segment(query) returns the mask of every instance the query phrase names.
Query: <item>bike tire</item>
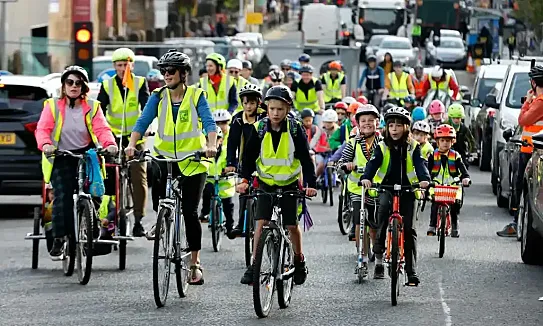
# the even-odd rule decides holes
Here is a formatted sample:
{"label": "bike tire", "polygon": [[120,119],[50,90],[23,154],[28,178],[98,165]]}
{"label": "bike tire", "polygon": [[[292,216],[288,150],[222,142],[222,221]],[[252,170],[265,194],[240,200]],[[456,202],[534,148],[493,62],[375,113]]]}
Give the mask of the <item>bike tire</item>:
{"label": "bike tire", "polygon": [[212,243],[214,252],[219,252],[221,245],[221,234],[222,230],[220,222],[221,222],[221,214],[222,212],[219,205],[218,206],[216,198],[211,200],[210,218],[212,237]]}
{"label": "bike tire", "polygon": [[186,232],[183,217],[180,210],[178,212],[180,226],[179,229],[179,236],[178,243],[185,245],[181,247],[181,251],[175,261],[175,269],[176,285],[179,297],[182,298],[186,297],[188,293],[189,281],[191,276],[190,267],[190,261],[191,257],[186,240]]}
{"label": "bike tire", "polygon": [[248,198],[246,202],[246,213],[245,240],[244,238],[245,246],[245,259],[246,267],[249,267],[251,264],[252,253],[254,249],[254,222],[253,218],[254,210],[254,206],[253,208],[254,203],[253,199]]}
{"label": "bike tire", "polygon": [[[93,246],[95,222],[94,210],[90,199],[86,198],[81,198],[79,204],[80,206],[78,210],[79,232],[76,255],[77,260],[78,278],[80,284],[85,285],[89,282],[92,270],[93,254]],[[86,227],[83,234],[81,231],[82,226]]]}
{"label": "bike tire", "polygon": [[[260,276],[265,246],[269,242],[274,248],[274,257],[276,257],[274,241],[274,236],[272,230],[268,229],[263,229],[256,249],[255,258],[253,266],[253,304],[256,315],[260,318],[264,318],[268,316],[273,304],[273,300],[276,284],[275,280],[271,281],[271,294],[268,300],[269,301],[264,307],[262,304],[260,294],[261,289],[259,285],[261,284]],[[275,277],[274,275],[270,275],[270,277]]]}
{"label": "bike tire", "polygon": [[72,276],[75,268],[76,254],[76,249],[75,236],[73,233],[66,237],[65,244],[64,254],[65,256],[63,262],[63,271],[64,275],[68,277]]}
{"label": "bike tire", "polygon": [[[119,189],[119,207],[115,207],[118,211],[118,222],[117,226],[119,229],[119,235],[125,237],[127,234],[128,219],[126,213],[129,204],[128,196],[129,190],[128,180],[127,176],[125,181],[122,180],[125,178],[121,178],[121,183]],[[126,252],[127,240],[119,240],[119,270],[125,270],[126,266]]]}
{"label": "bike tire", "polygon": [[439,211],[440,225],[440,227],[438,231],[439,241],[439,258],[443,258],[445,250],[445,242],[446,234],[445,236],[446,224],[446,215],[447,213],[445,207],[441,207]]}
{"label": "bike tire", "polygon": [[340,193],[338,197],[338,203],[337,220],[339,228],[340,231],[342,235],[346,235],[348,233],[344,230],[343,223],[343,202],[344,202],[342,193]]}
{"label": "bike tire", "polygon": [[171,247],[171,237],[170,239],[171,231],[170,215],[172,212],[166,208],[161,208],[157,217],[157,220],[155,228],[155,236],[153,250],[153,291],[155,303],[159,308],[164,306],[166,302],[168,294],[170,279],[170,270],[171,266],[169,257],[164,256],[166,267],[164,268],[165,278],[163,281],[164,288],[161,294],[161,286],[159,278],[159,260],[160,258],[159,253],[161,244],[162,234],[166,234],[166,244],[165,248]]}
{"label": "bike tire", "polygon": [[397,219],[393,219],[392,226],[391,265],[390,263],[391,288],[391,302],[392,306],[396,306],[399,293],[399,255],[400,257],[399,248],[399,227]]}
{"label": "bike tire", "polygon": [[328,191],[323,181],[323,183],[321,187],[321,195],[323,204],[326,204],[328,200]]}
{"label": "bike tire", "polygon": [[328,168],[327,166],[328,171],[327,172],[328,185],[329,199],[329,203],[332,208],[334,204],[333,201],[333,173],[332,168]]}
{"label": "bike tire", "polygon": [[[291,274],[287,280],[276,280],[277,293],[279,306],[282,310],[288,307],[292,299],[293,279]],[[285,243],[282,254],[280,258],[281,273],[286,272],[294,268],[294,253],[291,247]]]}
{"label": "bike tire", "polygon": [[[33,242],[32,249],[32,269],[37,269],[38,267],[39,255],[39,244],[40,240],[39,239],[35,239],[31,241]],[[41,227],[41,220],[38,214],[38,218],[34,218],[33,225],[33,235],[36,236],[40,235]]]}

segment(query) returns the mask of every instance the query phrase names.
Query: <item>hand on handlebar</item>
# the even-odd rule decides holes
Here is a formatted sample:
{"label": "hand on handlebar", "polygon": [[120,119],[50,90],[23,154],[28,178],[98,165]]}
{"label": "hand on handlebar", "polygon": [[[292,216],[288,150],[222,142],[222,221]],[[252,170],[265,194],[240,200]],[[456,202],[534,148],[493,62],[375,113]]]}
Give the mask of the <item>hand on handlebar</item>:
{"label": "hand on handlebar", "polygon": [[227,166],[224,170],[225,173],[235,172],[236,170],[236,168],[232,166]]}
{"label": "hand on handlebar", "polygon": [[421,189],[422,188],[424,189],[428,188],[428,187],[430,183],[427,181],[421,181],[419,185]]}
{"label": "hand on handlebar", "polygon": [[47,145],[43,145],[43,153],[47,156],[52,155],[56,149],[56,147],[55,146],[50,144],[45,144]]}
{"label": "hand on handlebar", "polygon": [[362,181],[361,179],[361,183],[363,187],[367,188],[371,188],[372,186],[372,181],[367,179],[363,179]]}
{"label": "hand on handlebar", "polygon": [[249,186],[247,183],[243,182],[240,182],[236,187],[236,191],[241,194],[242,194],[246,193]]}
{"label": "hand on handlebar", "polygon": [[209,158],[215,158],[215,157],[217,153],[217,147],[215,146],[207,146],[206,151],[205,149],[206,157]]}
{"label": "hand on handlebar", "polygon": [[134,146],[130,144],[124,149],[126,156],[130,157],[134,157],[136,150],[135,146]]}
{"label": "hand on handlebar", "polygon": [[309,188],[309,187],[305,189],[305,192],[306,196],[311,197],[313,197],[317,195],[317,190],[313,188]]}
{"label": "hand on handlebar", "polygon": [[353,171],[356,167],[356,165],[352,162],[348,162],[350,163],[347,163],[344,165],[346,170],[349,171]]}
{"label": "hand on handlebar", "polygon": [[471,184],[471,180],[469,178],[466,178],[462,179],[462,185],[467,187],[468,186]]}
{"label": "hand on handlebar", "polygon": [[114,155],[118,153],[118,147],[115,145],[109,145],[106,149],[106,150],[110,155]]}

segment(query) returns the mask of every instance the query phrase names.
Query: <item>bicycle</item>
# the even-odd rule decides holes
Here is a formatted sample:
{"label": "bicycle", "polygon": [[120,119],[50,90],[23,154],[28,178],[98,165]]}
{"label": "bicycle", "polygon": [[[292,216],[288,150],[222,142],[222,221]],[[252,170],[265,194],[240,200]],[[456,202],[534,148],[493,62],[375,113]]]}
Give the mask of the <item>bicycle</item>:
{"label": "bicycle", "polygon": [[246,202],[245,207],[243,212],[244,216],[244,223],[243,228],[242,235],[245,239],[245,257],[246,267],[250,267],[251,263],[252,254],[254,249],[254,242],[253,244],[255,229],[254,216],[256,209],[256,197],[254,197],[254,189],[257,187],[254,187],[252,182],[250,182],[248,192],[250,196],[246,197]]}
{"label": "bicycle", "polygon": [[[257,189],[253,195],[244,195],[248,197],[271,196],[273,203],[273,209],[272,218],[267,225],[264,226],[257,246],[253,268],[253,301],[255,312],[259,318],[263,318],[267,317],[271,309],[273,301],[273,297],[276,289],[278,294],[278,303],[281,309],[287,308],[291,302],[292,294],[293,282],[292,278],[295,272],[294,263],[294,252],[292,247],[292,243],[288,236],[286,226],[283,225],[282,220],[281,210],[279,206],[279,200],[284,196],[293,196],[297,198],[306,198],[312,200],[299,190],[285,191],[279,188],[275,192],[269,193]],[[270,268],[264,273],[262,266],[265,253],[271,256],[266,260],[270,262]],[[257,285],[264,285],[264,289],[268,290],[268,294],[264,301],[261,297],[261,288]]]}
{"label": "bicycle", "polygon": [[[156,224],[153,251],[153,291],[155,303],[159,308],[164,306],[168,295],[170,279],[171,264],[174,264],[177,288],[179,296],[183,298],[187,296],[190,274],[190,265],[191,253],[186,242],[186,232],[181,207],[181,200],[182,196],[178,186],[183,182],[184,178],[182,174],[176,178],[173,178],[171,165],[190,159],[194,162],[199,162],[205,154],[204,152],[195,152],[178,159],[162,158],[158,158],[150,155],[150,150],[136,152],[136,158],[128,161],[129,164],[134,163],[140,163],[147,160],[157,163],[161,162],[165,162],[167,167],[166,188],[166,198],[160,200],[159,205]],[[160,269],[159,260],[164,260],[164,265]],[[164,274],[161,279],[159,274],[162,270]],[[160,254],[160,248],[164,248],[164,253]]]}
{"label": "bicycle", "polygon": [[328,166],[328,163],[333,153],[329,151],[321,154],[325,155],[324,156],[324,167],[323,174],[321,178],[321,193],[323,204],[325,204],[329,200],[330,206],[333,206],[333,188],[336,182],[336,175],[335,170],[333,166]]}
{"label": "bicycle", "polygon": [[219,195],[220,189],[219,182],[222,180],[226,180],[237,177],[237,174],[232,172],[220,175],[218,173],[218,168],[215,168],[215,174],[212,178],[214,184],[213,193],[211,199],[210,205],[211,205],[209,217],[209,223],[211,227],[213,248],[215,252],[219,252],[222,240],[221,233],[226,233],[226,229],[222,204],[222,200]]}
{"label": "bicycle", "polygon": [[342,182],[341,191],[339,195],[338,202],[339,202],[338,207],[338,214],[337,219],[340,231],[343,235],[347,235],[350,230],[351,225],[352,221],[352,213],[353,209],[351,200],[347,190],[347,182],[348,174],[342,170],[343,174],[341,177]]}

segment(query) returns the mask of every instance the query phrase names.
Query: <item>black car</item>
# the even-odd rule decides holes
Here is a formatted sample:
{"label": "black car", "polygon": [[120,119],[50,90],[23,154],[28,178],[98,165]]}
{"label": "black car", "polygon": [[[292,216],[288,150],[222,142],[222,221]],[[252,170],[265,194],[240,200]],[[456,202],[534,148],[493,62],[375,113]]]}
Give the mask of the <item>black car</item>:
{"label": "black car", "polygon": [[519,163],[519,155],[522,142],[521,139],[522,128],[518,126],[514,129],[506,129],[503,133],[503,137],[507,142],[504,148],[499,154],[499,164],[497,190],[497,203],[498,207],[507,208],[511,215],[515,212],[511,209],[514,203],[512,195],[515,193],[515,185],[518,173]]}

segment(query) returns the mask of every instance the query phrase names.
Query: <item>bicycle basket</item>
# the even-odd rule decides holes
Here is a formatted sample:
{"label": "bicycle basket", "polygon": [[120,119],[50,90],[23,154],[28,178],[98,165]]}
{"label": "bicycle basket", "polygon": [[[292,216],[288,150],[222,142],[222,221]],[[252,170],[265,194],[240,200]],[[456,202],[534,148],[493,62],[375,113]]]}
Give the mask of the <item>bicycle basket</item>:
{"label": "bicycle basket", "polygon": [[447,204],[451,204],[455,202],[456,198],[456,194],[459,187],[457,186],[450,186],[436,185],[434,189],[434,201],[437,203]]}

